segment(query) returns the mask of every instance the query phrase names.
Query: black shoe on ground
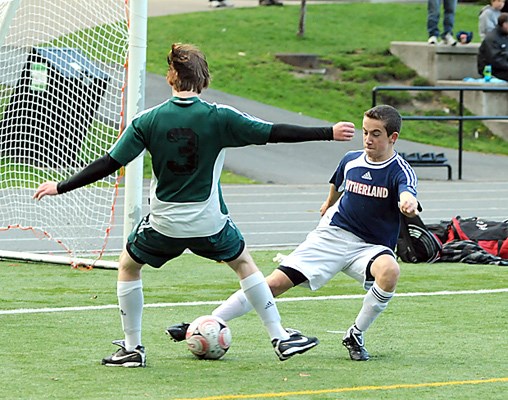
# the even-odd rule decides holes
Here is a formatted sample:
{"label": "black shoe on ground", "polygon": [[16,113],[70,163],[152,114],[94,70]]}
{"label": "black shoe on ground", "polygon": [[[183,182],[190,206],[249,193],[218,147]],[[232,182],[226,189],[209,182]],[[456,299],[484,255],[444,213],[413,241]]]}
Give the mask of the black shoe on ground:
{"label": "black shoe on ground", "polygon": [[178,342],[185,340],[187,329],[189,328],[190,324],[186,323],[179,323],[181,324],[176,324],[169,327],[165,330],[165,333],[171,337],[173,341]]}
{"label": "black shoe on ground", "polygon": [[123,367],[133,368],[146,366],[146,358],[145,349],[143,345],[139,345],[132,351],[127,351],[125,348],[125,344],[124,340],[114,340],[112,343],[120,347],[116,352],[106,358],[102,359],[102,365],[108,366]]}
{"label": "black shoe on ground", "polygon": [[260,0],[259,3],[260,6],[283,6],[283,3],[277,0]]}
{"label": "black shoe on ground", "polygon": [[280,361],[284,361],[288,359],[296,354],[301,354],[311,349],[319,344],[319,340],[315,337],[307,337],[303,335],[299,331],[288,328],[286,331],[290,334],[290,338],[285,340],[277,339],[273,339],[272,342],[275,352],[279,358]]}
{"label": "black shoe on ground", "polygon": [[346,333],[341,343],[348,349],[351,360],[358,361],[367,361],[370,357],[367,351],[364,346],[363,333],[355,334],[353,329],[351,326]]}
{"label": "black shoe on ground", "polygon": [[221,8],[234,7],[234,5],[228,0],[212,0],[211,2],[210,0],[211,6],[211,7],[216,8]]}

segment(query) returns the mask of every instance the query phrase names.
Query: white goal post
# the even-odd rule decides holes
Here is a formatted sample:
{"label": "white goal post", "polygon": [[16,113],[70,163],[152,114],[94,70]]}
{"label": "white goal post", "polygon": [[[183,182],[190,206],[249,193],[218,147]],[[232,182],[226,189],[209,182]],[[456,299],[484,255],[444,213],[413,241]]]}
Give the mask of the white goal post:
{"label": "white goal post", "polygon": [[[50,196],[37,203],[32,198],[35,188],[44,181],[65,179],[105,153],[134,116],[144,108],[144,81],[146,60],[147,0],[0,0],[0,235],[12,235],[14,239],[5,243],[21,243],[22,251],[4,248],[0,236],[0,259],[18,258],[77,265],[110,266],[117,263],[101,262],[113,224],[124,219],[123,241],[141,217],[143,158],[137,159],[125,169],[125,188],[121,184],[119,175],[113,175],[86,187],[58,196]],[[47,251],[22,245],[26,231],[53,244]],[[124,216],[116,215],[117,199],[125,189]]]}

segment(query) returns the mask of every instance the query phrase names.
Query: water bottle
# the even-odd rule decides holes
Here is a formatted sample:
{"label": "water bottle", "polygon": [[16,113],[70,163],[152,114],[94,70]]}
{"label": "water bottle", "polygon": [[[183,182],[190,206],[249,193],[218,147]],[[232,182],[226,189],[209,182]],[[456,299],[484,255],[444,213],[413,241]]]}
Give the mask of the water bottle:
{"label": "water bottle", "polygon": [[492,75],[492,69],[491,65],[485,65],[483,72],[485,82],[487,82],[491,81]]}

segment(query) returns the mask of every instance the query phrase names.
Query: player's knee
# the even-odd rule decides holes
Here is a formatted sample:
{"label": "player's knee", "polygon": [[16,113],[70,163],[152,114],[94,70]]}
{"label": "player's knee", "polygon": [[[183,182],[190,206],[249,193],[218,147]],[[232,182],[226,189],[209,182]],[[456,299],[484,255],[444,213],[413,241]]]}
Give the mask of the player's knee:
{"label": "player's knee", "polygon": [[390,291],[394,290],[399,278],[400,274],[400,268],[398,264],[392,256],[383,255],[374,261],[372,266],[371,271],[376,281],[380,287],[384,290]]}
{"label": "player's knee", "polygon": [[119,261],[118,268],[118,272],[119,280],[135,280],[140,279],[141,275],[141,271],[143,264],[140,264],[131,257],[127,251],[123,251],[120,256]]}
{"label": "player's knee", "polygon": [[293,286],[293,284],[289,278],[282,272],[278,270],[274,270],[266,279],[267,283],[271,290],[274,297],[276,297],[285,292]]}
{"label": "player's knee", "polygon": [[398,264],[394,261],[390,262],[385,268],[385,272],[384,273],[387,278],[395,282],[397,282],[399,278],[400,274],[400,268]]}

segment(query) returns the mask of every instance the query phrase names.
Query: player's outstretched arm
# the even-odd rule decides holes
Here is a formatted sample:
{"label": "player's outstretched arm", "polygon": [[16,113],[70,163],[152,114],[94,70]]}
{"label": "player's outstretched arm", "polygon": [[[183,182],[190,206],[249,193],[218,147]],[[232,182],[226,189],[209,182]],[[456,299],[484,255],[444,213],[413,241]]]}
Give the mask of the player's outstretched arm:
{"label": "player's outstretched arm", "polygon": [[348,141],[352,139],[355,132],[353,123],[349,122],[337,122],[334,126],[322,127],[306,127],[297,125],[283,124],[274,124],[271,131],[268,143],[294,143],[310,141]]}
{"label": "player's outstretched arm", "polygon": [[115,160],[108,154],[107,154],[102,157],[94,161],[79,172],[67,179],[58,183],[50,181],[41,184],[33,196],[33,199],[38,200],[42,199],[45,195],[53,195],[62,194],[67,192],[87,185],[100,180],[118,170],[122,165]]}
{"label": "player's outstretched arm", "polygon": [[355,132],[355,127],[354,123],[350,122],[337,122],[333,127],[333,139],[336,141],[349,141],[353,139]]}

